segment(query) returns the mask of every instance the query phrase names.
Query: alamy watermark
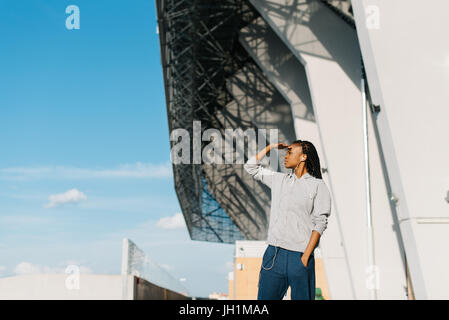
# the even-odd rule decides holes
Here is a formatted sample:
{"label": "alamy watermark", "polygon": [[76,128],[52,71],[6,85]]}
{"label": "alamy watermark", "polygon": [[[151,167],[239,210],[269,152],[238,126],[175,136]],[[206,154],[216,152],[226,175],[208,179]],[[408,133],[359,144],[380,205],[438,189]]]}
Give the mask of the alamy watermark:
{"label": "alamy watermark", "polygon": [[367,29],[380,29],[380,11],[378,6],[374,5],[370,5],[365,8],[365,15],[366,21],[365,19]]}
{"label": "alamy watermark", "polygon": [[70,30],[76,29],[80,29],[80,11],[78,6],[74,5],[69,5],[68,7],[67,5],[65,12],[70,15],[66,18],[65,24],[67,29]]}
{"label": "alamy watermark", "polygon": [[376,265],[369,265],[365,270],[366,276],[365,281],[365,285],[368,290],[378,290],[380,286],[380,270],[378,266]]}
{"label": "alamy watermark", "polygon": [[[251,128],[244,130],[240,128],[232,129],[224,129],[224,136],[220,130],[212,128],[201,131],[201,121],[193,121],[192,131],[181,128],[174,129],[170,134],[170,141],[174,142],[171,149],[170,158],[172,163],[177,164],[244,164],[245,146],[246,146],[248,158],[254,156],[269,144],[273,144],[278,143],[279,129],[273,129],[255,129]],[[270,165],[276,168],[278,161],[278,157],[276,153],[270,151]],[[209,143],[202,148],[203,142],[209,142]]]}
{"label": "alamy watermark", "polygon": [[66,269],[65,268],[65,273],[70,275],[66,276],[65,283],[66,289],[71,290],[79,290],[80,288],[80,267],[76,265],[68,265]]}

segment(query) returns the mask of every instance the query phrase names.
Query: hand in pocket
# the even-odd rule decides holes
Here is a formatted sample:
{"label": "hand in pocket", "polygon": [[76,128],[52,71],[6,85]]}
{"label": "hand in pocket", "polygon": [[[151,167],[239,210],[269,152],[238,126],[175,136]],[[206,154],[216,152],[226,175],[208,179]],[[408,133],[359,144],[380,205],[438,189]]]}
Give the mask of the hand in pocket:
{"label": "hand in pocket", "polygon": [[308,261],[308,257],[303,255],[301,255],[301,262],[303,263],[304,267],[307,267]]}

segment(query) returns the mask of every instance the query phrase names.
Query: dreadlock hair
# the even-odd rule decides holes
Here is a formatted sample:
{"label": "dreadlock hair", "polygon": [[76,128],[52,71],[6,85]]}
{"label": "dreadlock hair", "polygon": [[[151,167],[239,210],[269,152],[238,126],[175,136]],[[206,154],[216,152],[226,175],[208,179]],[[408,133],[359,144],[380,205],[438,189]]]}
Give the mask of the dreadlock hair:
{"label": "dreadlock hair", "polygon": [[302,148],[302,152],[307,155],[306,161],[305,162],[305,166],[309,174],[316,178],[321,179],[322,179],[322,177],[319,157],[315,147],[314,146],[311,142],[307,141],[300,140],[296,140],[291,144],[299,144]]}

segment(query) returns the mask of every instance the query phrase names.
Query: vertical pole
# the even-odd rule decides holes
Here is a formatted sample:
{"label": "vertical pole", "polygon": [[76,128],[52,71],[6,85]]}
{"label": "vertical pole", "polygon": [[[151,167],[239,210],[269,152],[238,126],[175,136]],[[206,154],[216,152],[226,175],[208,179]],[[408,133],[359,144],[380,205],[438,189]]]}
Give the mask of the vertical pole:
{"label": "vertical pole", "polygon": [[122,264],[121,268],[122,282],[122,300],[128,300],[128,280],[128,276],[129,272],[128,268],[129,254],[129,243],[127,238],[123,238],[122,245]]}
{"label": "vertical pole", "polygon": [[[374,284],[370,283],[368,289],[370,293],[370,297],[373,301],[377,299],[377,286],[378,278],[377,269],[375,265],[374,245],[373,238],[373,231],[371,209],[371,199],[370,178],[369,155],[368,132],[368,119],[365,86],[365,80],[363,75],[361,81],[362,103],[363,124],[364,144],[365,175],[366,206],[367,224],[367,230],[368,264],[367,270],[370,276],[369,280],[374,280]],[[374,279],[371,277],[374,276]]]}

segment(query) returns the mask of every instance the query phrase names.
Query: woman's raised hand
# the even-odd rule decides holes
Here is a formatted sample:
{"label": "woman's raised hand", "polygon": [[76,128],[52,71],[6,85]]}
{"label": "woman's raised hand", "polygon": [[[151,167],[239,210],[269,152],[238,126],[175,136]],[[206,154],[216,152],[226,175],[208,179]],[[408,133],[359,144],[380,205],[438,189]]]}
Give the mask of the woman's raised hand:
{"label": "woman's raised hand", "polygon": [[288,146],[287,144],[283,143],[273,143],[275,144],[271,144],[272,148],[283,149],[287,148]]}

